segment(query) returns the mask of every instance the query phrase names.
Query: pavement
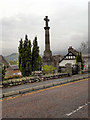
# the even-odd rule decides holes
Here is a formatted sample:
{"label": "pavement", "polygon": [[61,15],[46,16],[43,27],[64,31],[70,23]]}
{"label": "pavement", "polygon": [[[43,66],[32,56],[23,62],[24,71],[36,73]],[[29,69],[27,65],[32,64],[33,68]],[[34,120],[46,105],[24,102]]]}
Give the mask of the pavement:
{"label": "pavement", "polygon": [[82,77],[86,77],[89,75],[87,74],[83,74],[81,75],[73,75],[72,77],[68,77],[56,79],[47,80],[45,81],[39,82],[35,83],[37,82],[33,83],[30,83],[22,85],[15,86],[11,87],[5,88],[2,89],[2,93],[13,92],[11,91],[21,90],[32,87],[40,86],[41,85],[45,85],[51,83],[62,81],[71,79],[76,78]]}
{"label": "pavement", "polygon": [[2,114],[3,118],[88,118],[88,103],[89,105],[88,98],[88,79],[84,79],[82,80],[73,82],[60,85],[52,87],[49,88],[36,91],[33,91],[33,92],[20,95],[14,97],[6,98],[2,100]]}

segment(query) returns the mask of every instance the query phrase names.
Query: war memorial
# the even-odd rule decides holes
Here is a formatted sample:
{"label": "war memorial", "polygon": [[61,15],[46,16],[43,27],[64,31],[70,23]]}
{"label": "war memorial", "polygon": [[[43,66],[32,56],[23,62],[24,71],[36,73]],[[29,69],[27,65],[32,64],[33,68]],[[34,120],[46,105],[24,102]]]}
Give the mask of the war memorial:
{"label": "war memorial", "polygon": [[[76,70],[77,72],[77,69],[76,66],[77,68],[76,57],[78,53],[74,48],[73,49],[71,45],[68,49],[68,52],[65,56],[61,58],[61,55],[56,56],[58,55],[52,56],[52,52],[50,48],[50,36],[49,32],[50,26],[49,28],[48,23],[50,20],[49,21],[48,16],[45,16],[44,20],[45,22],[45,28],[44,26],[45,32],[45,48],[44,55],[42,59],[43,63],[43,65],[52,65],[55,69],[56,74],[58,72],[65,72],[63,73],[67,72],[71,74],[72,74],[72,70],[73,71],[72,69],[76,69],[75,72]],[[79,71],[81,71],[80,65],[81,66],[79,62],[79,69],[80,67]]]}
{"label": "war memorial", "polygon": [[49,17],[47,15],[44,19],[45,21],[45,25],[47,26],[44,27],[45,31],[45,48],[44,55],[42,59],[44,65],[51,65],[56,68],[55,69],[56,73],[58,70],[58,66],[59,58],[58,60],[59,56],[55,57],[56,56],[52,56],[52,51],[50,49],[50,36],[49,31],[50,27],[48,26],[48,22],[51,21],[47,18]]}

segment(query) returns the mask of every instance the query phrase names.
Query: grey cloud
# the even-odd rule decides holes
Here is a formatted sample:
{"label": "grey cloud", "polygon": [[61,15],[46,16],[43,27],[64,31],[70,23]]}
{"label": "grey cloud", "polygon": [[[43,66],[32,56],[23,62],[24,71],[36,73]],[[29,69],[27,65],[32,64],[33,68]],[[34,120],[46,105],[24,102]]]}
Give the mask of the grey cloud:
{"label": "grey cloud", "polygon": [[[70,44],[76,48],[79,47],[80,43],[83,41],[87,41],[87,29],[88,25],[87,20],[87,9],[82,7],[85,5],[82,5],[80,9],[78,5],[71,4],[69,5],[63,4],[66,6],[61,6],[61,8],[60,9],[59,1],[57,0],[58,1],[54,9],[56,11],[47,13],[49,15],[50,23],[49,21],[50,31],[50,35],[51,49],[55,54],[55,51],[60,51],[60,55],[62,51],[67,51],[67,50]],[[18,13],[17,15],[10,17],[4,17],[2,20],[2,36],[3,50],[5,55],[5,51],[9,51],[9,53],[15,51],[17,52],[18,50],[18,46],[20,38],[23,38],[24,40],[24,35],[27,33],[32,42],[34,38],[37,35],[40,48],[40,53],[43,54],[44,48],[45,47],[44,42],[45,44],[44,37],[44,27],[45,25],[44,20],[43,20],[46,15],[46,14],[41,15],[39,14],[26,14]],[[37,9],[35,12],[37,13]]]}

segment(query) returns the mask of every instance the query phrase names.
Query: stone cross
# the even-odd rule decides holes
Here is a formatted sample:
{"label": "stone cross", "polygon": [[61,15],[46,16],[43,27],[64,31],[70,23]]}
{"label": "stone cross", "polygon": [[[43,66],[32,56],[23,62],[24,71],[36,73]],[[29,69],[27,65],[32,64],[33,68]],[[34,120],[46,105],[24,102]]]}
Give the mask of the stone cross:
{"label": "stone cross", "polygon": [[44,21],[45,19],[46,26],[44,27],[45,31],[45,46],[44,57],[49,58],[52,56],[52,53],[50,49],[50,39],[49,32],[50,26],[49,28],[48,23],[49,21],[48,16],[45,16]]}
{"label": "stone cross", "polygon": [[49,20],[47,15],[44,19],[46,22],[46,27],[48,27],[48,24]]}

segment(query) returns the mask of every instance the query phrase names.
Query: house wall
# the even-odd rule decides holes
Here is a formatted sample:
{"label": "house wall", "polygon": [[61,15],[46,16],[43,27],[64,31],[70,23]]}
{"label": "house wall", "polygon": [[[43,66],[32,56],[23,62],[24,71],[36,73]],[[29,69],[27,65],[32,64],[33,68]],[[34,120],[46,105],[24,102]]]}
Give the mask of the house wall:
{"label": "house wall", "polygon": [[70,63],[73,65],[74,64],[76,64],[76,60],[64,60],[60,62],[59,65],[60,66],[65,66],[65,64]]}
{"label": "house wall", "polygon": [[8,67],[5,74],[5,78],[8,77],[9,77],[13,75],[13,70],[9,68]]}
{"label": "house wall", "polygon": [[5,78],[8,77],[16,75],[21,75],[21,74],[20,70],[13,70],[8,68],[6,71]]}
{"label": "house wall", "polygon": [[21,74],[20,70],[13,70],[13,75],[21,75]]}

